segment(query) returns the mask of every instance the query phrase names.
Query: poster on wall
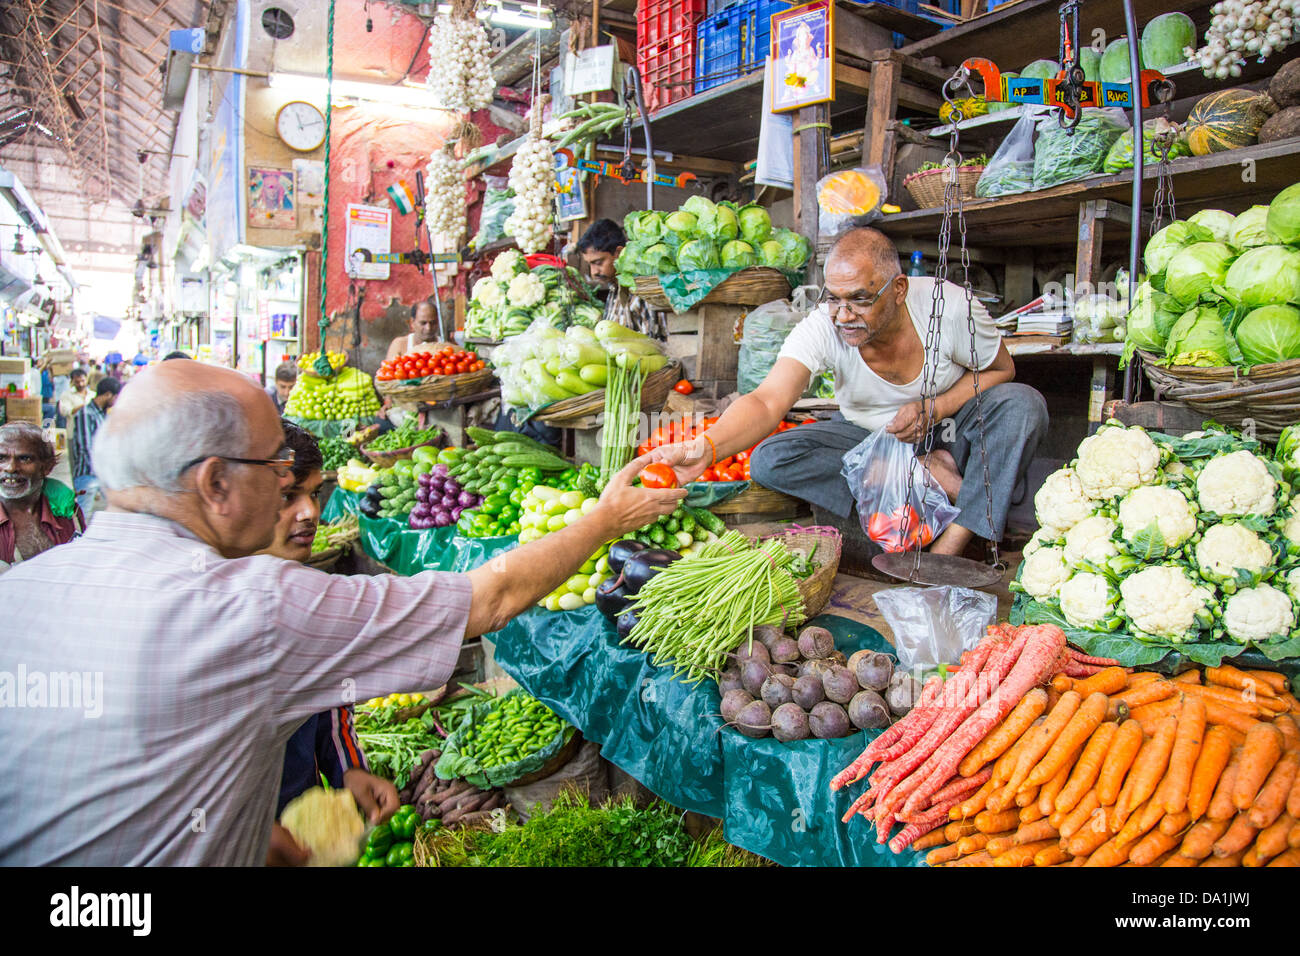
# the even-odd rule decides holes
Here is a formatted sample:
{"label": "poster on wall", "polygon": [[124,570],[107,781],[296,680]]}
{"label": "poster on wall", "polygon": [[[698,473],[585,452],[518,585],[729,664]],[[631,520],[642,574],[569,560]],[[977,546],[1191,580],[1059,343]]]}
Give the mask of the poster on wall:
{"label": "poster on wall", "polygon": [[816,1],[773,14],[771,21],[771,59],[777,63],[776,80],[772,89],[772,111],[782,112],[834,100],[834,55],[833,10],[830,0]]}
{"label": "poster on wall", "polygon": [[556,179],[556,222],[563,222],[584,219],[588,216],[581,171],[574,167],[568,166],[565,156],[556,154],[554,158]]}
{"label": "poster on wall", "polygon": [[346,270],[349,277],[365,279],[389,279],[390,267],[388,263],[369,261],[372,255],[388,254],[391,250],[392,208],[349,203],[347,210],[345,242]]}
{"label": "poster on wall", "polygon": [[297,225],[295,205],[294,172],[287,170],[251,167],[248,171],[248,222],[251,227],[294,230]]}
{"label": "poster on wall", "polygon": [[299,206],[322,205],[324,200],[324,161],[295,158],[293,162],[293,172],[296,188],[296,198]]}

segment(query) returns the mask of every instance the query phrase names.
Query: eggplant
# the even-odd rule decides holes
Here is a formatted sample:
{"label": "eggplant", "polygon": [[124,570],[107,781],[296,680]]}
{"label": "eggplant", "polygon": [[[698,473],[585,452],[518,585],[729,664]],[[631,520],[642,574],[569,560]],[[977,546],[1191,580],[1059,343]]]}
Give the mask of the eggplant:
{"label": "eggplant", "polygon": [[608,579],[596,589],[595,604],[600,612],[611,620],[615,620],[625,612],[631,601],[623,587],[623,581],[621,577]]}
{"label": "eggplant", "polygon": [[373,500],[368,497],[363,499],[359,506],[359,510],[360,514],[369,518],[378,518],[379,514],[379,505]]}
{"label": "eggplant", "polygon": [[611,572],[615,575],[621,574],[626,561],[637,553],[647,550],[646,546],[632,539],[616,541],[610,548],[608,554],[608,562]]}
{"label": "eggplant", "polygon": [[622,639],[626,639],[639,620],[633,611],[626,611],[618,617],[616,624],[618,636]]}
{"label": "eggplant", "polygon": [[626,592],[634,596],[648,580],[673,562],[681,559],[681,555],[677,552],[660,549],[648,549],[640,552],[623,564],[622,576]]}

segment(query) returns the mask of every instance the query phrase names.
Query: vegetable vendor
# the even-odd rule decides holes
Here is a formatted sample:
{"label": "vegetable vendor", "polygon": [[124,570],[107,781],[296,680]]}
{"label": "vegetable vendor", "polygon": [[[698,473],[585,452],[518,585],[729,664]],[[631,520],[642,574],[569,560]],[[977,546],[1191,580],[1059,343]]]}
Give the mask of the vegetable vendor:
{"label": "vegetable vendor", "polygon": [[615,263],[627,242],[623,229],[611,219],[599,219],[579,237],[577,248],[590,280],[601,288],[607,290],[613,287],[615,280]]}
{"label": "vegetable vendor", "polygon": [[403,355],[425,351],[435,352],[447,344],[439,340],[440,332],[436,309],[431,300],[426,299],[411,305],[408,334],[396,336],[390,343],[385,359],[391,360]]}
{"label": "vegetable vendor", "polygon": [[56,463],[55,448],[36,425],[24,422],[13,422],[0,427],[0,571],[68,541],[85,529],[86,522],[70,488],[49,476]]}
{"label": "vegetable vendor", "polygon": [[3,708],[6,746],[0,749],[1,865],[260,865],[267,857],[285,744],[306,719],[330,707],[407,688],[441,686],[452,677],[464,640],[501,629],[573,575],[601,545],[674,510],[686,491],[637,489],[631,483],[648,458],[637,459],[611,479],[595,508],[574,523],[464,574],[428,571],[409,577],[329,574],[258,552],[272,545],[283,495],[293,485],[292,458],[272,402],[262,389],[234,370],[199,363],[161,362],[134,377],[95,440],[95,465],[110,502],[79,539],[39,555],[0,576],[0,605],[6,609],[6,660],[24,662],[26,674],[95,674],[76,694],[64,685],[60,706]]}
{"label": "vegetable vendor", "polygon": [[[308,718],[290,738],[286,746],[276,811],[277,819],[292,799],[318,785],[322,773],[333,789],[348,788],[370,824],[381,824],[393,816],[400,804],[396,787],[389,781],[370,773],[355,731],[353,705],[341,704]],[[291,471],[295,482],[285,494],[275,531],[275,542],[262,553],[301,563],[309,559],[320,515],[320,491],[323,481],[323,458],[315,437],[291,422],[283,421],[286,445],[295,455]],[[267,865],[304,865],[310,854],[297,844],[286,828],[278,823],[273,824]]]}
{"label": "vegetable vendor", "polygon": [[[653,459],[673,465],[681,485],[696,478],[714,462],[751,447],[774,429],[808,387],[813,376],[831,369],[840,412],[833,421],[809,424],[767,438],[750,455],[752,478],[761,485],[801,498],[845,520],[856,510],[854,497],[841,473],[843,455],[881,428],[908,444],[922,443],[930,429],[937,429],[928,468],[961,513],[929,548],[936,553],[961,554],[974,537],[1000,540],[1010,505],[1025,495],[1025,474],[1049,423],[1045,400],[1035,389],[1014,382],[1014,363],[983,305],[971,302],[992,497],[992,527],[987,519],[971,358],[965,291],[946,280],[937,370],[934,420],[926,420],[921,400],[926,359],[925,343],[935,279],[904,276],[896,247],[882,232],[864,226],[843,234],[830,249],[825,267],[825,286],[819,305],[790,333],[771,371],[757,389],[737,399],[708,431],[688,442],[662,446],[651,453]],[[969,469],[976,478],[962,480]]]}

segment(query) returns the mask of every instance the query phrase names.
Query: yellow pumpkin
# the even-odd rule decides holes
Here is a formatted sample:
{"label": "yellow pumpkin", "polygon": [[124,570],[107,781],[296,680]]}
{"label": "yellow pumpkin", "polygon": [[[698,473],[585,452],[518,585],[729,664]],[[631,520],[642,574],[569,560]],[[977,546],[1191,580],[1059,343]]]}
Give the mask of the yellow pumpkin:
{"label": "yellow pumpkin", "polygon": [[859,169],[840,171],[827,179],[818,191],[818,203],[823,212],[838,215],[863,215],[877,208],[882,198],[879,187],[872,178]]}

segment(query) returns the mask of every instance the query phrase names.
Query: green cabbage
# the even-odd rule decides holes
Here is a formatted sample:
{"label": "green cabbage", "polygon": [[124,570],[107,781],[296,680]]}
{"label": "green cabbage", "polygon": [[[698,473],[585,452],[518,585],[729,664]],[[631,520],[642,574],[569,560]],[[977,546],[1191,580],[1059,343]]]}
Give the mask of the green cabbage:
{"label": "green cabbage", "polygon": [[1230,366],[1228,336],[1216,307],[1205,305],[1190,309],[1176,322],[1170,332],[1165,351],[1166,357],[1170,364],[1208,367]]}
{"label": "green cabbage", "polygon": [[741,208],[738,215],[738,219],[741,237],[746,241],[752,244],[762,244],[771,238],[773,228],[770,215],[766,209],[759,205],[752,203]]}
{"label": "green cabbage", "polygon": [[714,239],[721,243],[729,242],[738,238],[740,234],[738,218],[736,212],[730,207],[719,204],[714,208],[712,216],[699,216],[700,231],[707,237]]}
{"label": "green cabbage", "polygon": [[644,254],[646,250],[655,244],[652,240],[630,239],[619,254],[615,262],[615,270],[621,275],[627,275],[631,276],[649,274],[654,273],[644,271]]}
{"label": "green cabbage", "polygon": [[691,213],[698,218],[711,217],[717,208],[715,204],[704,196],[696,194],[689,197],[680,207],[680,211]]}
{"label": "green cabbage", "polygon": [[684,243],[678,252],[677,263],[679,271],[703,270],[720,268],[720,262],[717,244],[708,239],[695,239]]}
{"label": "green cabbage", "polygon": [[693,238],[697,235],[698,227],[698,217],[693,213],[683,208],[668,215],[664,220],[664,228],[672,233],[682,242]]}
{"label": "green cabbage", "polygon": [[1214,209],[1204,209],[1191,216],[1188,221],[1210,231],[1213,236],[1214,241],[1228,244],[1234,228],[1236,217],[1225,211]]}
{"label": "green cabbage", "polygon": [[761,244],[760,250],[762,265],[774,268],[783,268],[785,263],[785,248],[777,239],[769,239]]}
{"label": "green cabbage", "polygon": [[721,267],[729,269],[741,269],[750,267],[758,264],[758,257],[754,248],[751,244],[742,240],[733,240],[728,242],[722,247],[720,255]]}
{"label": "green cabbage", "polygon": [[647,275],[677,272],[674,250],[665,242],[657,242],[645,249],[641,257],[641,263],[646,270]]}
{"label": "green cabbage", "polygon": [[1136,347],[1158,353],[1163,352],[1170,332],[1180,317],[1176,302],[1168,295],[1154,289],[1149,282],[1144,281],[1136,290],[1133,306],[1127,317],[1127,337]]}
{"label": "green cabbage", "polygon": [[1186,221],[1177,220],[1159,230],[1148,242],[1144,254],[1144,261],[1150,273],[1163,274],[1170,260],[1177,251],[1185,246],[1196,242],[1211,241],[1213,237],[1209,230]]}
{"label": "green cabbage", "polygon": [[1234,255],[1232,251],[1226,244],[1215,242],[1197,242],[1180,249],[1169,261],[1165,270],[1165,291],[1185,306],[1191,306],[1197,303],[1201,296],[1212,291],[1212,287],[1223,282]]}
{"label": "green cabbage", "polygon": [[659,212],[641,210],[629,213],[624,220],[624,232],[629,240],[652,240],[657,239],[663,234],[663,217]]}
{"label": "green cabbage", "polygon": [[1269,235],[1266,224],[1269,206],[1255,205],[1236,217],[1232,233],[1228,241],[1231,246],[1239,252],[1249,248],[1270,244],[1277,241]]}
{"label": "green cabbage", "polygon": [[1265,245],[1247,249],[1228,269],[1220,291],[1232,302],[1248,308],[1291,302],[1300,303],[1300,252],[1281,245]]}
{"label": "green cabbage", "polygon": [[1268,207],[1267,220],[1267,230],[1281,242],[1292,244],[1300,243],[1300,183],[1295,183],[1276,195]]}
{"label": "green cabbage", "polygon": [[775,238],[782,246],[784,253],[784,262],[782,267],[791,270],[802,270],[811,253],[811,245],[804,236],[787,229],[778,229]]}
{"label": "green cabbage", "polygon": [[1245,316],[1236,329],[1235,337],[1245,360],[1251,364],[1265,364],[1300,358],[1300,310],[1287,305],[1268,305],[1255,309]]}

